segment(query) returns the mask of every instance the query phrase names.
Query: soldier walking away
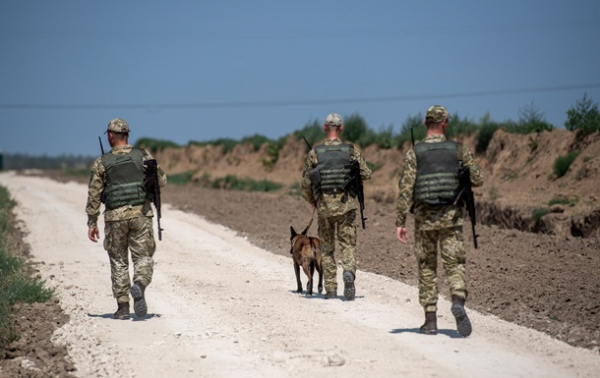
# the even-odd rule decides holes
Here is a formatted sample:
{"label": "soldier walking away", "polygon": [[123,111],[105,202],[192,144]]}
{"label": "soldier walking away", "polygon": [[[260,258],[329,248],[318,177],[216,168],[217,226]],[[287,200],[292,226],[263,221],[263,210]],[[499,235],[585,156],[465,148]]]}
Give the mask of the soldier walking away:
{"label": "soldier walking away", "polygon": [[[128,144],[129,126],[125,120],[117,118],[110,121],[106,132],[111,150],[95,160],[91,170],[86,211],[88,218],[88,238],[95,243],[100,237],[97,222],[102,202],[105,206],[104,220],[105,224],[105,232],[104,247],[110,258],[112,289],[118,307],[113,318],[125,320],[130,318],[129,293],[134,298],[134,314],[143,319],[148,312],[144,289],[151,283],[154,263],[153,258],[156,247],[152,225],[152,213],[149,188],[155,187],[155,182],[148,182],[154,178],[161,187],[166,184],[166,175],[156,164],[155,160],[147,151],[138,149]],[[131,285],[129,273],[129,250],[133,264],[133,285]],[[157,171],[150,172],[154,166]]]}
{"label": "soldier walking away", "polygon": [[427,135],[423,141],[413,146],[406,154],[399,184],[399,194],[396,205],[396,234],[401,243],[406,244],[409,236],[405,225],[408,212],[414,209],[415,229],[414,247],[419,269],[419,300],[425,311],[425,323],[420,328],[421,333],[431,335],[437,334],[437,301],[438,297],[437,278],[437,250],[439,242],[441,259],[448,278],[452,300],[451,310],[456,320],[458,332],[465,337],[471,335],[472,327],[464,307],[468,294],[465,269],[466,257],[462,226],[464,218],[463,207],[454,200],[460,192],[458,172],[460,168],[468,168],[471,186],[478,187],[483,184],[483,175],[470,150],[462,144],[446,139],[444,134],[450,119],[447,109],[435,104],[427,110],[424,122],[427,128]]}
{"label": "soldier walking away", "polygon": [[371,178],[371,171],[362,157],[358,148],[352,144],[342,142],[340,135],[343,129],[342,119],[337,113],[331,113],[326,118],[323,128],[327,136],[327,140],[310,151],[305,162],[302,175],[302,190],[303,198],[317,209],[318,215],[318,232],[321,243],[326,294],[324,299],[329,299],[337,297],[336,263],[334,255],[336,229],[338,242],[342,255],[344,290],[344,298],[349,301],[355,299],[356,257],[356,211],[360,205],[358,201],[359,194],[355,189],[359,185],[347,185],[353,180],[361,179],[366,180]]}

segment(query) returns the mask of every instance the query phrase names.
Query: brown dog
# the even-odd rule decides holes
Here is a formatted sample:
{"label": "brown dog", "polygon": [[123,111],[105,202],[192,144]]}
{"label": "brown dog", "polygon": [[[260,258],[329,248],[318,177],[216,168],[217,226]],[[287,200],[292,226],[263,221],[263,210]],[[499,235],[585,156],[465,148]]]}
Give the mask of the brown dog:
{"label": "brown dog", "polygon": [[302,283],[300,277],[300,267],[301,265],[308,279],[307,288],[307,295],[313,295],[313,280],[315,267],[319,274],[318,291],[321,294],[323,290],[323,274],[322,257],[320,245],[320,240],[316,237],[311,237],[307,236],[309,226],[303,232],[299,234],[295,232],[294,228],[290,226],[291,234],[290,240],[291,242],[291,248],[290,252],[293,258],[294,267],[297,283],[297,292],[300,293],[303,291]]}

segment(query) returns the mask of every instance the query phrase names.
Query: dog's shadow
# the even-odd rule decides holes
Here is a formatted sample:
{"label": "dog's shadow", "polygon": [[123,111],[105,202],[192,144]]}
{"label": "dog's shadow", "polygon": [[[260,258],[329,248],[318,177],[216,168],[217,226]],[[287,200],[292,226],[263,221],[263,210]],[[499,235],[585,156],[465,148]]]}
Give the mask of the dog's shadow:
{"label": "dog's shadow", "polygon": [[[313,295],[308,295],[305,290],[301,293],[300,293],[295,290],[290,290],[289,292],[293,294],[301,296],[307,299],[314,299],[325,300],[325,294],[322,294],[317,292],[313,292]],[[338,295],[334,298],[331,298],[331,300],[339,300],[346,301],[343,296],[344,295]],[[359,299],[361,299],[365,297],[361,295],[358,295],[354,298]]]}
{"label": "dog's shadow", "polygon": [[[444,335],[450,337],[448,338],[456,339],[460,339],[465,338],[459,334],[458,331],[454,330],[446,329],[438,329],[438,334]],[[420,334],[420,329],[418,328],[401,328],[397,329],[394,329],[390,331],[388,332],[392,334],[413,333]],[[431,336],[429,335],[423,335],[426,336]]]}
{"label": "dog's shadow", "polygon": [[[153,314],[148,314],[146,317],[142,318],[137,317],[135,314],[130,314],[131,317],[130,320],[135,321],[145,321],[154,318],[158,318],[162,317],[162,314],[157,314],[151,313]],[[88,313],[87,316],[92,318],[113,319],[114,319],[114,314],[112,313],[98,314],[94,314]]]}

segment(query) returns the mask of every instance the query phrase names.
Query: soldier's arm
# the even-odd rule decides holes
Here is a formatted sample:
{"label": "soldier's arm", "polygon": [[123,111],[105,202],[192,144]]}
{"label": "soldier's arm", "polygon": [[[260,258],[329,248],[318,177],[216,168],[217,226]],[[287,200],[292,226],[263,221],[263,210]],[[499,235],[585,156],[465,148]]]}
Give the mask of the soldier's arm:
{"label": "soldier's arm", "polygon": [[97,220],[100,213],[101,200],[101,196],[104,186],[104,167],[99,157],[94,163],[91,168],[88,192],[88,197],[86,207],[86,213],[88,217],[87,223],[89,228],[97,228]]}
{"label": "soldier's arm", "polygon": [[396,226],[399,227],[404,228],[406,223],[406,219],[409,211],[413,204],[413,190],[416,178],[416,157],[413,150],[411,148],[407,153],[404,160],[402,171],[398,186],[399,186],[399,194],[396,203],[396,215],[397,213]]}
{"label": "soldier's arm", "polygon": [[309,174],[312,169],[316,166],[316,153],[312,149],[306,158],[302,174],[301,182],[302,196],[305,200],[311,204],[316,205],[312,190],[312,186]]}
{"label": "soldier's arm", "polygon": [[371,179],[372,172],[370,168],[368,166],[365,160],[362,156],[360,150],[358,150],[355,146],[354,151],[354,159],[359,162],[360,172],[362,180],[367,180]]}
{"label": "soldier's arm", "polygon": [[475,160],[471,152],[468,147],[464,146],[463,155],[463,165],[469,168],[470,172],[470,179],[472,187],[478,187],[482,186],[484,181],[484,177],[482,172],[479,166]]}
{"label": "soldier's arm", "polygon": [[[160,187],[164,187],[166,185],[167,181],[167,176],[158,163],[157,164],[157,173],[159,184]],[[150,160],[154,159],[154,157],[146,150],[144,150],[144,152],[143,161]]]}

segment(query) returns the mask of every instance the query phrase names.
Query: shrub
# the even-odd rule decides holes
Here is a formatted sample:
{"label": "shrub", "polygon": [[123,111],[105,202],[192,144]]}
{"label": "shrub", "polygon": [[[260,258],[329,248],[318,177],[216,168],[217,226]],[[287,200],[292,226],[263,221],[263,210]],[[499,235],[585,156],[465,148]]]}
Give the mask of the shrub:
{"label": "shrub", "polygon": [[538,133],[544,131],[550,131],[555,128],[549,123],[545,121],[543,113],[533,103],[527,105],[519,110],[519,119],[518,123],[511,122],[504,126],[505,131],[510,133],[523,134]]}
{"label": "shrub", "polygon": [[393,126],[391,125],[386,128],[380,130],[378,134],[376,135],[375,142],[378,147],[384,149],[390,149],[394,147],[394,137]]}
{"label": "shrub", "polygon": [[587,97],[587,93],[584,93],[584,96],[582,100],[576,102],[576,105],[567,111],[567,119],[564,124],[566,129],[570,131],[582,130],[583,134],[588,134],[594,131],[600,131],[600,112],[597,104],[592,104],[592,99]]}
{"label": "shrub", "polygon": [[366,161],[366,163],[369,168],[372,172],[374,172],[378,170],[383,166],[383,162],[373,163],[369,161]]}
{"label": "shrub", "polygon": [[494,134],[500,127],[500,125],[494,122],[490,122],[484,124],[480,127],[477,135],[476,148],[476,153],[485,153],[492,139]]}
{"label": "shrub", "polygon": [[270,141],[267,137],[259,134],[256,134],[251,136],[242,138],[241,143],[243,144],[245,143],[249,143],[253,145],[254,151],[258,151],[262,146],[265,143]]}
{"label": "shrub", "polygon": [[569,169],[569,168],[573,162],[579,154],[579,151],[576,150],[571,152],[565,156],[561,156],[557,157],[554,163],[553,168],[553,172],[557,178],[559,178],[565,175]]}
{"label": "shrub", "polygon": [[181,147],[174,142],[166,140],[160,140],[152,138],[144,137],[139,139],[138,139],[134,145],[134,147],[142,149],[144,148],[149,150],[153,154],[159,151],[161,151],[167,148],[176,148]]}
{"label": "shrub", "polygon": [[398,148],[402,148],[405,142],[412,143],[413,136],[416,142],[425,138],[426,134],[426,128],[423,122],[423,116],[420,112],[416,116],[408,117],[402,125],[400,133],[395,139],[395,144]]}
{"label": "shrub", "polygon": [[288,194],[294,196],[301,196],[302,194],[301,184],[298,182],[291,185],[290,185],[289,189]]}
{"label": "shrub", "polygon": [[467,118],[460,118],[459,114],[454,114],[451,118],[448,127],[446,131],[446,137],[450,138],[461,135],[471,135],[476,132],[479,128],[477,124]]}
{"label": "shrub", "polygon": [[498,190],[495,186],[492,186],[489,190],[489,194],[488,192],[489,198],[492,202],[493,201],[497,200],[500,196]]}
{"label": "shrub", "polygon": [[227,175],[226,177],[216,179],[209,185],[213,188],[247,191],[256,191],[267,192],[276,191],[282,188],[282,184],[277,183],[267,180],[261,180],[257,181],[249,178],[241,179],[234,175]]}
{"label": "shrub", "polygon": [[[313,148],[315,144],[322,140],[326,137],[325,133],[323,129],[323,125],[319,123],[319,121],[315,119],[314,121],[308,123],[301,129],[293,132],[293,134],[297,140],[298,140],[304,137]],[[305,150],[308,151],[308,145]]]}
{"label": "shrub", "polygon": [[531,219],[536,226],[540,223],[543,217],[549,213],[549,210],[546,208],[537,208],[532,211],[532,214]]}
{"label": "shrub", "polygon": [[196,172],[195,170],[189,170],[191,171],[183,172],[178,174],[168,175],[168,184],[181,185],[183,185],[191,181],[191,180],[193,176]]}
{"label": "shrub", "polygon": [[364,147],[376,142],[377,136],[375,132],[370,128],[364,118],[357,113],[355,113],[347,117],[344,118],[344,128],[342,134],[344,139],[360,146],[360,147]]}
{"label": "shrub", "polygon": [[222,153],[225,154],[232,151],[234,147],[238,145],[240,142],[234,139],[230,138],[218,138],[218,139],[207,141],[190,141],[187,145],[194,145],[202,147],[203,146],[222,146]]}
{"label": "shrub", "polygon": [[573,206],[577,204],[579,200],[580,199],[576,196],[568,197],[561,195],[556,195],[558,196],[554,196],[548,203],[548,206],[557,205],[555,204]]}
{"label": "shrub", "polygon": [[262,163],[265,168],[269,169],[273,168],[276,163],[277,163],[279,154],[280,146],[277,142],[269,141],[268,143],[267,150],[267,154],[270,156],[267,158],[262,157]]}

